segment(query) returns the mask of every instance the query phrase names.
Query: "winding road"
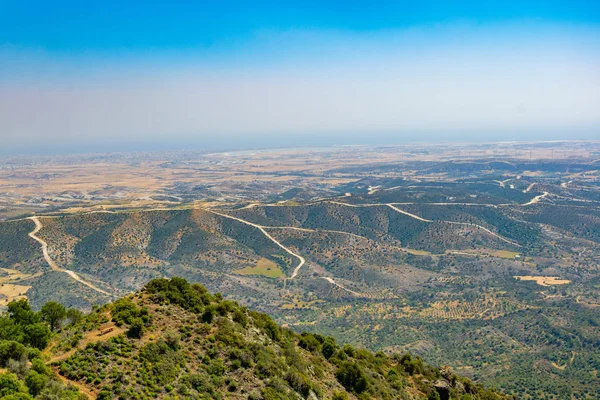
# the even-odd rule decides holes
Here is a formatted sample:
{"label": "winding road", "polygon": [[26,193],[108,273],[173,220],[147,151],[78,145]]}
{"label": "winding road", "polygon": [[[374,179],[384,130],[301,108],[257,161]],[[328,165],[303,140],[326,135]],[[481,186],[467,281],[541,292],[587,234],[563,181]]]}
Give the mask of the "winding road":
{"label": "winding road", "polygon": [[549,192],[543,192],[543,194],[536,196],[533,199],[526,203],[522,204],[522,206],[527,206],[538,203],[539,201],[549,195]]}
{"label": "winding road", "polygon": [[43,225],[37,216],[27,218],[34,222],[35,226],[34,230],[27,235],[41,244],[42,251],[44,258],[53,271],[58,272],[62,272],[68,274],[71,278],[80,283],[100,293],[109,296],[113,296],[111,294],[80,278],[79,275],[74,272],[73,271],[61,268],[52,260],[49,254],[47,242],[38,236],[37,237],[37,233],[43,228]]}
{"label": "winding road", "polygon": [[430,223],[435,221],[431,220],[425,219],[416,215],[400,209],[396,207],[392,204],[385,204],[389,207],[399,213],[403,214],[420,221]]}
{"label": "winding road", "polygon": [[398,203],[380,203],[374,204],[354,205],[336,201],[330,203],[357,208],[362,207],[387,206],[395,211],[408,216],[419,221],[427,223],[439,222],[451,224],[456,225],[462,225],[466,226],[475,227],[482,230],[488,234],[505,242],[518,247],[522,246],[516,242],[512,240],[495,233],[487,228],[477,224],[471,223],[450,221],[444,220],[429,220],[408,212],[400,209],[393,204],[400,204]]}
{"label": "winding road", "polygon": [[[206,209],[206,211],[210,212],[216,215],[235,220],[258,229],[268,238],[289,254],[299,259],[299,263],[293,271],[292,275],[288,279],[294,279],[306,261],[303,257],[287,248],[267,232],[266,229],[288,229],[309,232],[326,232],[350,235],[358,238],[362,238],[361,236],[346,232],[340,231],[320,230],[292,227],[283,227],[263,226],[229,215]],[[319,277],[325,280],[331,284],[356,296],[360,297],[364,297],[364,295],[347,288],[336,282],[331,277]]]}
{"label": "winding road", "polygon": [[237,221],[256,228],[260,230],[264,235],[281,248],[289,254],[295,257],[299,260],[299,263],[293,271],[293,272],[289,279],[294,279],[297,275],[302,266],[305,264],[305,259],[300,255],[295,253],[275,239],[275,238],[268,233],[263,226],[229,215],[217,212],[213,210],[205,209],[205,210],[214,214]]}
{"label": "winding road", "polygon": [[[298,259],[299,262],[288,279],[295,279],[306,262],[305,258],[284,245],[266,231],[269,229],[285,229],[309,232],[319,232],[343,234],[363,239],[367,238],[348,232],[333,230],[322,230],[285,226],[264,226],[230,215],[213,210],[214,209],[200,208],[204,211],[251,226],[261,231],[265,236],[279,247],[290,255]],[[431,223],[438,222],[459,225],[463,225],[477,228],[496,238],[512,245],[520,247],[519,244],[496,233],[480,225],[472,223],[460,222],[441,220],[430,220],[401,209],[396,205],[408,205],[417,203],[385,203],[363,204],[350,204],[333,200],[325,200],[319,202],[327,202],[343,206],[356,208],[386,206],[397,212],[424,223]],[[38,216],[36,216],[26,218],[33,221],[35,225],[35,229],[27,235],[33,239],[40,243],[44,258],[53,271],[66,273],[73,279],[104,295],[111,296],[109,293],[86,281],[73,271],[61,268],[50,258],[47,242],[41,238],[36,234],[44,227]],[[356,296],[365,296],[339,284],[332,278],[322,276],[320,278]],[[545,191],[544,194],[537,196],[523,206],[537,203],[541,199],[548,195]],[[252,203],[242,208],[243,209],[252,208],[258,206],[269,206],[264,204]],[[118,213],[114,211],[102,210],[96,210],[88,213]],[[430,203],[437,205],[459,205],[455,203]],[[155,211],[160,209],[150,209],[145,211]],[[497,205],[492,205],[486,204],[486,206],[497,207]],[[532,185],[523,192],[531,190]],[[467,203],[463,205],[478,205],[476,204]]]}

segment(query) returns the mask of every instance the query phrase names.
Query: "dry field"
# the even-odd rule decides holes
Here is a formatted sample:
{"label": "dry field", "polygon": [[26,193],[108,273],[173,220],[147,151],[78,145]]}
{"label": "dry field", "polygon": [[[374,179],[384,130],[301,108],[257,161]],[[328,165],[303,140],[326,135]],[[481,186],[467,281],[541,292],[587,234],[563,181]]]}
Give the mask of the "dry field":
{"label": "dry field", "polygon": [[264,276],[270,278],[278,278],[283,276],[283,272],[281,270],[278,265],[268,259],[262,258],[257,262],[255,266],[251,267],[247,267],[239,270],[233,271],[234,274],[245,275],[253,275]]}
{"label": "dry field", "polygon": [[[531,149],[525,150],[528,144],[501,143],[493,146],[462,144],[388,146],[384,147],[360,146],[333,147],[322,149],[283,149],[221,153],[177,152],[158,154],[117,154],[53,157],[17,157],[0,159],[0,219],[26,214],[68,209],[73,212],[86,211],[95,206],[112,207],[171,207],[181,203],[196,200],[226,201],[230,202],[257,199],[268,194],[281,193],[292,187],[318,187],[323,190],[364,178],[361,168],[412,161],[445,161],[459,158],[462,163],[476,162],[482,158],[497,156],[509,156],[513,159],[566,159],[572,157],[589,157],[590,153],[581,145],[566,143],[558,150],[531,145]],[[445,173],[424,174],[406,169],[401,176],[433,181],[444,179]],[[398,177],[398,172],[382,170],[369,173],[370,178]],[[192,193],[181,193],[193,188]]]}
{"label": "dry field", "polygon": [[0,278],[0,307],[4,307],[8,305],[9,302],[23,298],[27,298],[26,293],[32,287],[25,285],[19,285],[18,282],[24,279],[30,278],[41,275],[41,273],[35,274],[36,275],[22,273],[14,269],[0,268],[6,275]]}
{"label": "dry field", "polygon": [[19,285],[8,283],[0,283],[0,306],[7,306],[9,302],[22,299],[28,297],[24,294],[32,287],[30,286]]}
{"label": "dry field", "polygon": [[535,281],[538,285],[542,286],[561,285],[567,284],[571,283],[571,280],[561,279],[557,277],[543,276],[514,276],[514,278],[519,280],[526,281]]}

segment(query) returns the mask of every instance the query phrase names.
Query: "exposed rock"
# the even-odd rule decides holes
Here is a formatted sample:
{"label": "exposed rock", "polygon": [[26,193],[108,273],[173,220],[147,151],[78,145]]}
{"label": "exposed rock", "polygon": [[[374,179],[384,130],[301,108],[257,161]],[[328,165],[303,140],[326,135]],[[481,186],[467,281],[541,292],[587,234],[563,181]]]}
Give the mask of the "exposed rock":
{"label": "exposed rock", "polygon": [[443,379],[438,379],[440,380],[435,381],[433,385],[435,389],[438,393],[440,395],[440,399],[443,400],[450,400],[450,385],[447,380]]}

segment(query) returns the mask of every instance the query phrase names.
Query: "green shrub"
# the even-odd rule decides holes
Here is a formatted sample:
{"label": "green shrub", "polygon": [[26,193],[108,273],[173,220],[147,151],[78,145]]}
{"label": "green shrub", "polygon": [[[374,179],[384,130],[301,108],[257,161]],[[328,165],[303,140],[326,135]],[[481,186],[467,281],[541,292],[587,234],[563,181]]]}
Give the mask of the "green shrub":
{"label": "green shrub", "polygon": [[239,323],[243,328],[247,327],[248,319],[246,315],[242,310],[238,309],[237,308],[234,312],[233,317],[233,321]]}
{"label": "green shrub", "polygon": [[263,388],[262,395],[263,400],[296,400],[298,399],[296,395],[294,394],[289,394],[285,392],[279,391],[271,387],[268,387],[264,389]]}
{"label": "green shrub", "polygon": [[52,301],[48,301],[42,308],[40,314],[42,320],[48,322],[50,325],[51,330],[55,330],[60,327],[67,315],[67,312],[65,308],[62,304]]}
{"label": "green shrub", "polygon": [[346,392],[336,391],[338,390],[334,391],[332,398],[332,400],[348,400],[348,396]]}
{"label": "green shrub", "polygon": [[309,395],[311,388],[311,384],[309,379],[303,374],[297,370],[292,368],[285,375],[285,379],[288,383],[292,389],[301,394],[305,399]]}
{"label": "green shrub", "polygon": [[321,350],[321,351],[323,355],[326,359],[330,359],[336,351],[338,347],[333,337],[329,336],[325,340],[322,345]]}
{"label": "green shrub", "polygon": [[50,367],[47,366],[41,358],[35,358],[31,360],[31,369],[36,372],[43,375],[50,376],[52,375],[52,371]]}
{"label": "green shrub", "polygon": [[279,341],[281,337],[280,332],[279,326],[272,320],[269,318],[265,323],[263,328],[266,334],[272,339],[276,341]]}
{"label": "green shrub", "polygon": [[441,399],[439,393],[438,394],[437,390],[433,389],[428,396],[427,400],[439,400]]}
{"label": "green shrub", "polygon": [[34,399],[28,394],[24,393],[15,393],[17,394],[13,394],[6,396],[2,397],[2,400],[30,400]]}
{"label": "green shrub", "polygon": [[211,323],[216,314],[216,310],[215,306],[211,305],[205,308],[203,313],[201,317],[202,322],[207,323]]}
{"label": "green shrub", "polygon": [[156,363],[160,361],[168,352],[173,351],[166,343],[161,341],[157,343],[149,343],[145,345],[140,349],[139,356],[141,360],[147,361],[152,363]]}
{"label": "green shrub", "polygon": [[139,318],[134,318],[130,320],[130,326],[127,332],[127,336],[131,338],[133,338],[140,339],[143,335],[145,328],[144,322]]}
{"label": "green shrub", "polygon": [[51,335],[50,328],[46,324],[42,323],[37,323],[25,326],[24,330],[25,334],[25,342],[29,345],[42,351],[47,345],[50,339]]}
{"label": "green shrub", "polygon": [[182,383],[187,385],[197,391],[201,393],[205,393],[210,394],[214,393],[214,387],[210,381],[209,377],[205,375],[195,374],[190,374],[182,377],[181,380]]}
{"label": "green shrub", "polygon": [[320,343],[315,336],[309,333],[305,332],[303,332],[300,340],[298,344],[299,344],[300,347],[312,352],[319,350],[319,349],[321,345]]}
{"label": "green shrub", "polygon": [[126,324],[131,325],[134,321],[141,320],[143,325],[146,326],[150,325],[151,321],[151,317],[147,308],[140,308],[128,298],[124,298],[115,302],[113,306],[112,317],[113,321],[119,326]]}
{"label": "green shrub", "polygon": [[0,374],[0,397],[21,393],[27,394],[28,390],[24,383],[14,374],[10,373]]}
{"label": "green shrub", "polygon": [[218,358],[213,360],[212,360],[207,369],[207,372],[211,375],[217,376],[221,376],[225,374],[226,369],[222,359]]}
{"label": "green shrub", "polygon": [[163,336],[164,343],[169,346],[172,350],[178,350],[180,346],[180,335],[173,331],[170,331],[170,330],[165,332]]}
{"label": "green shrub", "polygon": [[345,352],[347,356],[351,357],[355,357],[356,353],[356,351],[353,346],[349,345],[350,344],[345,344],[343,347],[343,351]]}
{"label": "green shrub", "polygon": [[183,278],[174,277],[170,279],[161,278],[150,281],[145,287],[146,292],[153,294],[156,302],[167,302],[178,305],[185,309],[196,313],[200,313],[204,306],[210,304],[213,299],[205,288],[201,285],[197,284],[191,285]]}
{"label": "green shrub", "polygon": [[359,394],[366,390],[368,386],[368,381],[363,371],[356,363],[347,361],[342,363],[340,367],[337,370],[335,375],[338,380],[346,389],[355,393]]}
{"label": "green shrub", "polygon": [[235,307],[235,303],[225,300],[223,301],[222,301],[216,306],[216,310],[218,314],[222,316],[226,316],[231,312],[233,311]]}
{"label": "green shrub", "polygon": [[421,374],[424,372],[423,363],[422,359],[419,357],[412,358],[411,354],[405,353],[400,359],[400,363],[405,371],[410,375]]}
{"label": "green shrub", "polygon": [[22,358],[27,356],[27,348],[22,344],[15,341],[9,340],[0,341],[0,367],[6,367],[10,359],[18,360]]}

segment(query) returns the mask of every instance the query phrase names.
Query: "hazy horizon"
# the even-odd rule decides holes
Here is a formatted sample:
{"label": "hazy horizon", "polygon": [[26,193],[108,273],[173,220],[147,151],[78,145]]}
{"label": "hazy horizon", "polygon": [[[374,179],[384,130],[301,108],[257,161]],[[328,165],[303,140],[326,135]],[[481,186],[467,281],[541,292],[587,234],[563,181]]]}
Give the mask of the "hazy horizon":
{"label": "hazy horizon", "polygon": [[600,6],[591,1],[505,2],[499,4],[463,3],[456,5],[432,1],[417,5],[411,2],[378,2],[369,6],[328,2],[247,3],[239,2],[205,5],[154,3],[141,9],[107,1],[101,8],[89,8],[74,2],[50,4],[31,2],[5,3],[0,8],[0,155],[119,151],[147,151],[184,149],[213,150],[370,144],[395,144],[430,141],[484,141],[598,139],[600,128]]}

